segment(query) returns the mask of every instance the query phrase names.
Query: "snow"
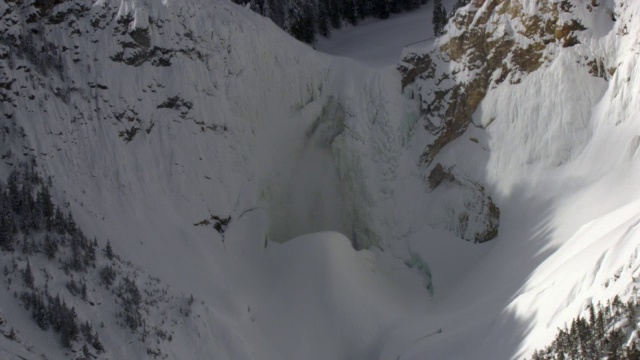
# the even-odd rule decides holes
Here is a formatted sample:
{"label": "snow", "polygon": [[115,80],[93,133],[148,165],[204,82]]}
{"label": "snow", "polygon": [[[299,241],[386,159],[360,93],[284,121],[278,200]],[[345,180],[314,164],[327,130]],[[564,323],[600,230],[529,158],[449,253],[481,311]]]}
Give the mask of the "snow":
{"label": "snow", "polygon": [[[163,280],[174,292],[195,295],[204,318],[182,328],[171,344],[176,358],[203,358],[212,353],[228,359],[439,359],[504,359],[528,357],[532,349],[546,345],[558,328],[585,309],[589,301],[605,300],[614,294],[628,295],[638,275],[639,164],[637,155],[640,97],[638,46],[640,3],[627,1],[614,26],[606,21],[605,10],[582,14],[594,28],[581,36],[582,45],[558,50],[551,62],[514,85],[505,83],[490,91],[474,115],[475,126],[443,150],[438,159],[456,165],[456,171],[484,182],[502,213],[499,238],[484,244],[470,244],[428,222],[453,201],[427,191],[417,159],[429,137],[422,129],[414,102],[401,92],[399,76],[393,68],[405,44],[430,38],[430,6],[383,21],[371,21],[335,32],[315,45],[324,55],[292,40],[271,23],[242,8],[226,3],[191,0],[183,3],[122,1],[119,11],[170,18],[161,32],[150,32],[153,42],[167,47],[184,45],[189,40],[164,36],[192,29],[206,60],[174,57],[170,69],[143,64],[137,68],[108,60],[119,47],[111,29],[96,35],[99,47],[90,38],[70,39],[63,30],[52,30],[50,37],[72,49],[76,41],[82,49],[82,58],[103,60],[68,68],[65,81],[52,75],[45,87],[34,86],[23,73],[12,73],[37,99],[19,98],[14,117],[27,135],[25,139],[9,138],[0,150],[33,148],[43,174],[52,176],[60,205],[66,201],[85,232],[113,244],[115,251]],[[28,338],[40,338],[35,345],[44,354],[56,347],[54,338],[37,330],[7,292],[0,297],[3,313]],[[609,81],[593,77],[575,62],[589,50],[605,58],[606,65],[618,67]],[[112,113],[140,114],[142,130],[128,143],[117,135],[133,124],[112,117]],[[164,100],[177,95],[194,105],[183,119],[179,110],[157,108]],[[221,235],[210,226],[193,225],[214,215],[232,218],[227,231]],[[66,101],[52,94],[54,87],[75,82],[84,90],[71,93]],[[415,254],[427,264],[432,278],[405,264]],[[22,348],[0,336],[0,354],[21,353]],[[124,347],[112,355],[144,358],[144,350]],[[115,348],[124,335],[115,329],[102,334]],[[355,251],[350,244],[355,241],[372,244],[369,250]],[[109,91],[86,87],[87,80],[107,86]],[[521,1],[529,11],[535,11],[535,1]],[[206,130],[213,125],[227,126],[227,131]],[[72,54],[64,53],[65,64],[73,64]],[[625,24],[629,35],[618,35]]]}
{"label": "snow", "polygon": [[[638,237],[634,236],[638,217],[638,165],[634,158],[638,125],[627,119],[637,117],[637,111],[630,108],[638,99],[637,72],[637,30],[629,30],[629,36],[618,37],[619,27],[630,26],[630,20],[640,9],[637,4],[625,3],[625,13],[613,26],[602,19],[602,8],[595,13],[594,28],[582,34],[584,46],[560,50],[550,65],[528,76],[518,85],[503,84],[488,93],[474,117],[475,123],[487,126],[486,134],[478,137],[487,151],[488,158],[463,136],[440,155],[439,159],[454,159],[458,170],[470,173],[484,172],[496,194],[502,217],[499,237],[487,247],[461,279],[445,278],[454,281],[455,287],[438,301],[438,271],[433,270],[436,293],[433,312],[397,330],[385,347],[382,358],[420,359],[425,356],[451,359],[520,358],[530,355],[532,350],[548,345],[558,328],[585,311],[590,303],[605,302],[617,294],[625,297],[636,291]],[[573,65],[588,47],[599,53],[607,64],[616,64],[617,72],[608,82],[587,74],[586,69]],[[468,264],[469,259],[457,262],[451,258],[464,259],[464,252],[446,256],[451,262]],[[430,250],[447,255],[442,247]]]}
{"label": "snow", "polygon": [[434,41],[431,19],[433,8],[432,1],[416,10],[405,13],[393,14],[387,19],[366,19],[359,22],[357,26],[346,25],[341,29],[332,31],[329,38],[320,37],[314,45],[318,51],[329,54],[353,59],[363,64],[376,68],[383,68],[395,65],[400,59],[402,49],[407,46],[427,46]]}
{"label": "snow", "polygon": [[[90,65],[70,68],[65,83],[87,84],[87,79],[108,89],[92,88],[72,93],[66,102],[50,94],[49,88],[34,89],[40,105],[24,104],[17,109],[29,109],[30,114],[17,113],[44,174],[52,175],[61,205],[66,200],[85,232],[104,241],[110,240],[115,251],[158,277],[176,293],[191,294],[202,304],[202,320],[179,327],[170,347],[176,358],[202,358],[213,353],[227,359],[340,358],[372,358],[377,352],[377,342],[393,324],[424,308],[430,298],[421,273],[407,267],[402,260],[377,251],[355,251],[345,236],[327,232],[279,243],[297,236],[321,230],[337,230],[350,235],[354,222],[364,237],[369,217],[364,206],[353,206],[371,200],[370,191],[359,182],[366,173],[351,173],[372,145],[360,142],[352,152],[350,136],[361,137],[371,114],[387,112],[385,103],[402,103],[399,91],[388,93],[387,89],[398,89],[397,75],[391,72],[381,74],[348,61],[320,56],[290,38],[270,22],[234,5],[193,1],[182,4],[124,2],[113,10],[117,14],[131,13],[136,20],[142,13],[173,20],[150,32],[151,41],[165,47],[192,46],[188,39],[177,40],[186,28],[194,31],[193,38],[203,42],[194,46],[209,55],[203,62],[185,57],[171,58],[171,69],[146,64],[136,68],[112,61],[92,61],[110,58],[120,48],[110,29],[81,40],[64,37],[64,29],[54,29],[50,36],[72,48],[77,40]],[[125,331],[109,328],[101,334],[113,357],[146,358],[145,349],[130,346],[116,347]],[[231,224],[223,236],[209,226],[193,226],[212,215],[231,216]],[[192,104],[186,116],[180,117],[184,109],[165,109],[158,106],[176,95]],[[16,317],[11,319],[21,333],[36,334],[38,329]],[[127,143],[118,134],[134,125],[143,128]],[[376,130],[380,145],[386,146],[387,133]],[[206,130],[208,125],[227,126],[225,131]],[[54,338],[42,343],[43,352],[54,345]],[[340,156],[344,163],[332,166],[325,164]],[[341,122],[322,113],[343,114]],[[372,102],[368,96],[375,96],[381,103]],[[92,36],[103,43],[94,46]],[[170,40],[162,34],[177,34]],[[26,313],[14,312],[26,320]],[[122,122],[115,116],[124,113]]]}

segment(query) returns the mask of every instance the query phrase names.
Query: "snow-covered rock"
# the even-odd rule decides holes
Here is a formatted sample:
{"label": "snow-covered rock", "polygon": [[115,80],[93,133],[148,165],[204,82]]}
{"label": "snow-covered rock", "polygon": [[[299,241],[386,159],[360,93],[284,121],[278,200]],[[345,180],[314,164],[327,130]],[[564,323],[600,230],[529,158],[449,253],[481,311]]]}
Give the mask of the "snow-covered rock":
{"label": "snow-covered rock", "polygon": [[[153,357],[157,350],[179,358],[201,358],[211,354],[230,359],[363,358],[516,358],[544,345],[564,322],[583,311],[587,302],[629,292],[635,269],[638,162],[639,63],[640,5],[630,0],[573,1],[475,0],[457,11],[443,37],[408,50],[398,68],[375,70],[352,60],[327,56],[294,41],[270,22],[243,8],[221,1],[22,1],[0,1],[0,94],[2,179],[19,163],[34,161],[41,176],[51,176],[54,202],[70,212],[88,237],[111,242],[116,253],[158,278],[170,294],[194,294],[195,317],[173,327],[172,343],[149,349],[144,343],[123,344],[124,332],[103,331],[108,357]],[[2,318],[17,330],[14,337],[3,323],[2,355],[62,354],[55,336],[40,331],[9,292],[1,297]],[[83,316],[96,319],[115,312],[78,304]],[[149,309],[150,323],[161,324],[163,318]],[[188,303],[191,296],[175,295],[172,299]]]}

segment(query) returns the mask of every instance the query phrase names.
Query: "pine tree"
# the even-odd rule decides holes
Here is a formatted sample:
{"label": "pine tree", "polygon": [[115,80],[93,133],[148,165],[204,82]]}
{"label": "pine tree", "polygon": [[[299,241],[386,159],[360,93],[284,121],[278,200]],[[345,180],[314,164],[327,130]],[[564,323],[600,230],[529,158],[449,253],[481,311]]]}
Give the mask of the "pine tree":
{"label": "pine tree", "polygon": [[14,213],[20,213],[22,209],[22,206],[18,184],[19,180],[19,175],[17,170],[13,169],[9,175],[7,181],[8,191],[10,198],[11,206]]}
{"label": "pine tree", "polygon": [[615,360],[620,358],[622,354],[622,350],[625,340],[625,336],[624,332],[620,329],[613,329],[609,334],[607,338],[608,346],[608,360]]}
{"label": "pine tree", "polygon": [[457,11],[459,9],[469,4],[470,2],[470,0],[458,0],[454,5],[454,6],[450,14],[449,13],[449,17],[453,17]]}
{"label": "pine tree", "polygon": [[317,19],[318,25],[318,30],[319,34],[325,37],[329,37],[330,33],[329,20],[329,15],[327,10],[327,6],[325,1],[320,1],[318,4],[318,15]]}
{"label": "pine tree", "polygon": [[82,300],[87,301],[88,297],[88,291],[87,286],[85,280],[81,281],[81,286],[80,290],[81,298]]}
{"label": "pine tree", "polygon": [[63,346],[67,348],[71,348],[71,342],[75,340],[79,332],[77,321],[77,316],[74,308],[69,309],[63,302],[62,310],[63,308],[62,326],[60,332]]}
{"label": "pine tree", "polygon": [[44,250],[47,257],[50,260],[54,259],[58,250],[58,246],[56,241],[52,239],[52,238],[48,232],[45,236],[44,243]]}
{"label": "pine tree", "polygon": [[570,357],[573,359],[577,358],[578,354],[578,348],[577,344],[579,344],[578,330],[576,329],[578,328],[576,319],[575,318],[572,322],[570,329],[569,336],[569,340],[571,345],[569,353]]}
{"label": "pine tree", "polygon": [[285,15],[286,11],[285,6],[285,2],[282,0],[266,0],[265,3],[265,11],[264,9],[265,16],[269,17],[274,23],[283,28],[284,28]]}
{"label": "pine tree", "polygon": [[105,255],[109,260],[113,260],[114,256],[114,253],[109,240],[106,245],[106,246],[104,250]]}
{"label": "pine tree", "polygon": [[[332,28],[337,29],[341,28],[343,20],[353,25],[357,25],[358,21],[370,16],[386,19],[390,14],[417,9],[421,4],[425,4],[429,0],[318,0],[314,1],[306,0],[231,0],[241,5],[247,6],[254,11],[271,19],[274,23],[299,40],[310,43],[314,42],[317,34],[328,37]],[[444,15],[446,24],[446,12]]]}
{"label": "pine tree", "polygon": [[[389,1],[387,0],[373,0],[372,3],[372,15],[381,19],[385,19],[389,17],[391,11]],[[395,5],[398,2],[394,2]]]}
{"label": "pine tree", "polygon": [[638,344],[634,342],[635,343],[630,344],[625,350],[625,354],[626,360],[640,360],[640,349],[638,349]]}
{"label": "pine tree", "polygon": [[9,251],[13,250],[13,245],[15,240],[15,236],[16,228],[10,202],[9,197],[3,194],[0,197],[0,247],[2,250]]}
{"label": "pine tree", "polygon": [[75,222],[71,213],[72,212],[68,212],[64,222],[65,223],[65,227],[66,233],[70,234],[74,234],[77,230],[77,226]]}
{"label": "pine tree", "polygon": [[124,277],[117,291],[118,295],[121,298],[122,312],[125,324],[134,332],[138,327],[142,325],[142,316],[140,313],[140,307],[142,300],[142,298],[138,288],[134,281],[127,277]]}
{"label": "pine tree", "polygon": [[356,9],[356,13],[359,20],[365,19],[366,17],[371,15],[371,0],[353,0]]}
{"label": "pine tree", "polygon": [[313,2],[302,0],[294,0],[290,2],[285,23],[285,30],[287,31],[297,39],[309,43],[313,43],[315,40],[316,22],[315,5]]}
{"label": "pine tree", "polygon": [[56,206],[54,213],[53,227],[58,234],[65,234],[66,232],[66,227],[65,223],[66,223],[64,216],[60,208]]}
{"label": "pine tree", "polygon": [[23,280],[26,287],[31,288],[33,288],[34,284],[34,279],[35,281],[30,265],[30,263],[27,259],[27,264],[25,268],[22,273]]}
{"label": "pine tree", "polygon": [[405,11],[409,11],[417,9],[423,4],[427,2],[426,1],[424,2],[419,1],[421,0],[404,0],[403,5],[403,10]]}
{"label": "pine tree", "polygon": [[263,16],[264,16],[265,2],[264,0],[250,0],[249,4],[249,8],[253,11]]}
{"label": "pine tree", "polygon": [[93,339],[91,340],[91,344],[94,349],[99,352],[103,352],[104,351],[104,347],[100,340],[97,332],[94,332]]}
{"label": "pine tree", "polygon": [[342,25],[342,5],[341,7],[342,2],[339,0],[327,0],[326,2],[330,25],[335,29],[340,29]]}
{"label": "pine tree", "polygon": [[603,311],[601,306],[599,306],[598,313],[596,319],[595,330],[595,334],[598,339],[603,339],[605,334],[604,315],[604,311]]}
{"label": "pine tree", "polygon": [[37,197],[36,201],[40,216],[42,217],[42,220],[48,231],[50,231],[53,223],[54,210],[54,206],[51,199],[51,195],[48,186],[43,186],[41,190],[37,193]]}
{"label": "pine tree", "polygon": [[100,270],[100,277],[103,283],[107,289],[112,285],[116,277],[116,274],[114,269],[110,266],[107,266]]}
{"label": "pine tree", "polygon": [[637,323],[636,304],[630,299],[627,303],[627,311],[626,315],[628,319],[630,324],[634,329],[637,327]]}
{"label": "pine tree", "polygon": [[435,0],[432,20],[434,28],[434,36],[440,36],[444,34],[444,29],[447,22],[447,15],[446,10],[443,5],[441,0]]}
{"label": "pine tree", "polygon": [[32,315],[37,324],[41,329],[46,330],[49,328],[49,312],[47,306],[46,306],[42,297],[40,294],[33,292],[33,298],[34,302],[33,304]]}
{"label": "pine tree", "polygon": [[85,342],[81,350],[82,354],[82,358],[87,360],[93,357],[90,352]]}
{"label": "pine tree", "polygon": [[345,20],[352,25],[357,25],[358,21],[358,15],[356,6],[354,0],[346,0],[342,9],[343,9],[342,13]]}

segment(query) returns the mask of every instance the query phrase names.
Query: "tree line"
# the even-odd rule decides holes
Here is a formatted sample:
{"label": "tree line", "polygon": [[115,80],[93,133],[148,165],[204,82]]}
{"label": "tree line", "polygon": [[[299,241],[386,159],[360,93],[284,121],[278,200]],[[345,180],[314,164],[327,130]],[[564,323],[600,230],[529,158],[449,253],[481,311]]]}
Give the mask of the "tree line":
{"label": "tree line", "polygon": [[313,43],[318,35],[329,37],[332,29],[340,29],[344,24],[357,25],[359,21],[369,17],[384,19],[388,18],[391,14],[414,10],[427,3],[428,0],[291,0],[232,0],[238,4],[246,6],[259,14],[269,18],[275,23],[297,39],[309,43]]}
{"label": "tree line", "polygon": [[[65,212],[53,203],[51,192],[51,179],[44,179],[36,172],[34,162],[25,162],[18,165],[12,170],[7,179],[6,185],[0,182],[0,251],[7,255],[21,253],[27,261],[21,270],[14,255],[10,264],[4,264],[3,275],[10,286],[12,273],[19,272],[25,290],[14,294],[22,303],[38,327],[45,331],[51,329],[60,336],[61,343],[66,348],[72,348],[73,343],[80,340],[80,335],[85,339],[81,350],[82,354],[78,359],[90,359],[88,345],[98,353],[103,352],[104,348],[97,333],[89,322],[80,321],[74,308],[68,304],[60,294],[52,295],[49,290],[48,279],[51,275],[47,273],[45,286],[38,286],[29,258],[41,253],[50,261],[58,261],[61,269],[72,279],[66,283],[66,287],[72,295],[77,295],[86,301],[87,297],[87,286],[83,278],[77,283],[71,275],[87,273],[88,269],[96,267],[96,257],[97,241],[88,239],[77,225],[70,212]],[[7,259],[5,255],[0,261]]]}
{"label": "tree line", "polygon": [[[318,35],[329,37],[333,29],[339,29],[345,24],[356,26],[360,20],[371,17],[386,19],[391,15],[414,10],[431,0],[277,0],[231,0],[236,3],[248,7],[255,12],[270,19],[275,23],[297,39],[307,43],[314,43]],[[434,0],[432,23],[435,36],[443,36],[445,26],[458,9],[469,4],[471,0],[457,0],[448,15],[441,0]]]}
{"label": "tree line", "polygon": [[[62,260],[63,267],[68,274],[69,270],[84,272],[90,267],[95,267],[97,240],[88,239],[76,224],[70,212],[64,213],[61,208],[53,204],[51,194],[51,179],[44,180],[35,170],[34,163],[22,163],[9,174],[6,187],[0,183],[0,250],[11,252],[18,246],[23,253],[29,255],[35,252],[45,253],[49,259],[55,258],[60,247],[67,246],[71,249],[70,256]],[[40,233],[46,233],[42,241],[36,241]]]}
{"label": "tree line", "polygon": [[564,329],[559,329],[551,345],[544,349],[535,351],[531,360],[576,360],[599,359],[620,360],[640,360],[639,332],[638,313],[640,306],[636,297],[624,302],[618,296],[604,304],[590,305],[588,318],[581,316],[574,319],[568,328],[566,324]]}

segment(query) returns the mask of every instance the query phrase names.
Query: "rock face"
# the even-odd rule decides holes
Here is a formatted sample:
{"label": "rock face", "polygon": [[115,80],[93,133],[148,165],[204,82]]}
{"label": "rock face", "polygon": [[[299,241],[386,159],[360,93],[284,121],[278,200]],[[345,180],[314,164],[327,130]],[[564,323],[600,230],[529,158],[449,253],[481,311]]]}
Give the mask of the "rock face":
{"label": "rock face", "polygon": [[[309,232],[332,230],[350,235],[356,248],[365,248],[380,243],[379,229],[372,229],[372,224],[380,224],[371,209],[392,196],[401,142],[394,122],[403,105],[395,73],[382,73],[322,56],[295,42],[265,19],[227,2],[193,0],[181,2],[135,0],[86,2],[78,0],[50,1],[0,1],[0,121],[6,141],[0,143],[1,167],[35,158],[60,183],[82,181],[88,187],[99,187],[110,197],[156,198],[155,192],[172,194],[171,204],[189,199],[189,224],[210,214],[233,215],[234,219],[245,210],[259,207],[269,214],[269,240],[284,241]],[[99,202],[79,201],[89,214],[101,213]],[[149,170],[148,179],[138,179],[141,169]]]}
{"label": "rock face", "polygon": [[[84,114],[83,119],[75,115],[71,122],[83,122],[93,118],[111,122],[118,128],[117,133],[124,142],[129,143],[139,134],[151,132],[157,122],[151,117],[146,116],[131,99],[108,99],[106,79],[78,82],[78,73],[86,72],[85,79],[96,78],[96,62],[109,61],[136,67],[146,63],[159,67],[167,67],[176,56],[204,62],[207,56],[198,38],[184,25],[185,14],[178,17],[184,31],[173,33],[168,47],[163,24],[169,21],[158,14],[134,15],[136,11],[124,3],[119,8],[108,2],[99,2],[90,6],[87,2],[68,0],[53,1],[7,1],[0,4],[3,24],[0,28],[0,92],[0,105],[6,115],[10,115],[19,103],[16,99],[25,97],[42,106],[48,102],[42,90],[50,90],[69,107],[79,98],[95,106],[95,114]],[[175,95],[156,107],[160,111],[180,110],[180,121],[196,121],[188,115],[193,103]],[[99,52],[86,47],[87,42],[106,49],[108,59],[101,58]],[[198,123],[202,130],[222,131],[223,125]],[[14,84],[16,77],[26,77],[32,81],[32,87]],[[141,92],[154,92],[163,85],[157,82]],[[166,106],[173,98],[175,106]],[[77,71],[84,67],[85,71]]]}
{"label": "rock face", "polygon": [[[471,124],[480,129],[490,126],[492,121],[474,123],[473,115],[489,91],[504,83],[518,85],[525,77],[543,67],[548,66],[562,49],[580,44],[580,34],[586,30],[580,19],[583,14],[603,9],[599,2],[557,1],[543,0],[534,3],[516,0],[475,0],[458,9],[450,19],[444,35],[437,39],[433,48],[407,50],[398,68],[402,76],[401,84],[404,92],[415,101],[422,120],[422,127],[431,135],[418,161],[424,172],[426,185],[433,190],[444,180],[454,183],[448,170],[435,160],[445,147],[466,132]],[[483,235],[461,236],[467,240],[486,241],[496,236],[499,210],[480,184],[466,189],[475,188],[476,197],[483,200],[476,207],[490,209]],[[591,52],[585,52],[578,63],[586,68],[591,75],[608,80],[615,71],[615,67]],[[455,211],[460,214],[461,224],[465,218],[462,208]],[[470,183],[479,184],[479,180],[469,179]],[[465,231],[455,230],[459,235]]]}
{"label": "rock face", "polygon": [[476,243],[482,243],[494,239],[498,234],[500,211],[491,198],[484,187],[478,183],[467,179],[461,174],[456,174],[454,166],[446,167],[438,162],[430,172],[427,179],[433,198],[442,198],[444,206],[440,209],[430,222],[433,227],[446,229],[462,239]]}
{"label": "rock face", "polygon": [[[427,144],[420,160],[421,165],[428,166],[445,146],[464,133],[472,121],[472,115],[488,91],[505,81],[517,85],[524,76],[535,71],[550,61],[557,47],[571,47],[579,43],[577,33],[586,29],[573,14],[576,7],[584,7],[590,11],[599,6],[596,2],[576,5],[569,1],[560,2],[545,0],[536,2],[534,10],[526,7],[532,7],[516,0],[474,0],[468,5],[459,9],[451,19],[447,29],[448,33],[440,38],[435,49],[427,50],[413,50],[406,54],[398,68],[402,75],[402,86],[415,92],[426,130],[435,136],[433,143]],[[596,76],[606,76],[607,72],[600,71],[599,59],[586,57],[585,63]]]}
{"label": "rock face", "polygon": [[[368,195],[392,196],[369,187],[380,180],[367,175],[381,173],[390,184],[397,176],[392,172],[396,155],[389,150],[396,134],[388,130],[386,104],[402,98],[397,86],[386,86],[396,80],[396,73],[383,78],[366,69],[341,68],[330,60],[291,40],[264,19],[225,1],[53,1],[0,1],[0,172],[0,183],[12,166],[24,161],[36,163],[43,176],[51,177],[67,210],[76,213],[83,228],[126,249],[127,258],[166,280],[169,286],[192,284],[206,303],[210,293],[227,304],[237,304],[235,287],[226,288],[226,272],[235,273],[227,259],[247,259],[245,248],[261,260],[265,257],[247,239],[260,241],[285,240],[314,231],[338,230],[353,237],[354,247],[368,247],[377,242],[368,209],[381,201]],[[197,350],[225,358],[250,358],[252,339],[235,325],[244,323],[242,311],[227,322],[204,317],[214,331],[208,333],[225,344],[217,344],[199,328],[176,331],[171,346],[178,350],[171,353],[142,329],[135,351],[118,338],[104,341],[111,358],[143,358],[148,357],[207,358]],[[195,288],[198,279],[212,263],[222,268]],[[95,318],[110,316],[109,310],[76,306]],[[238,236],[231,247],[233,231],[244,227],[252,234]],[[292,354],[270,357],[259,351],[259,358],[300,358]],[[180,266],[180,272],[164,265],[166,259]],[[378,171],[378,160],[391,171]],[[227,315],[235,312],[213,305]],[[317,345],[341,350],[342,346]],[[359,340],[361,331],[351,331]]]}

